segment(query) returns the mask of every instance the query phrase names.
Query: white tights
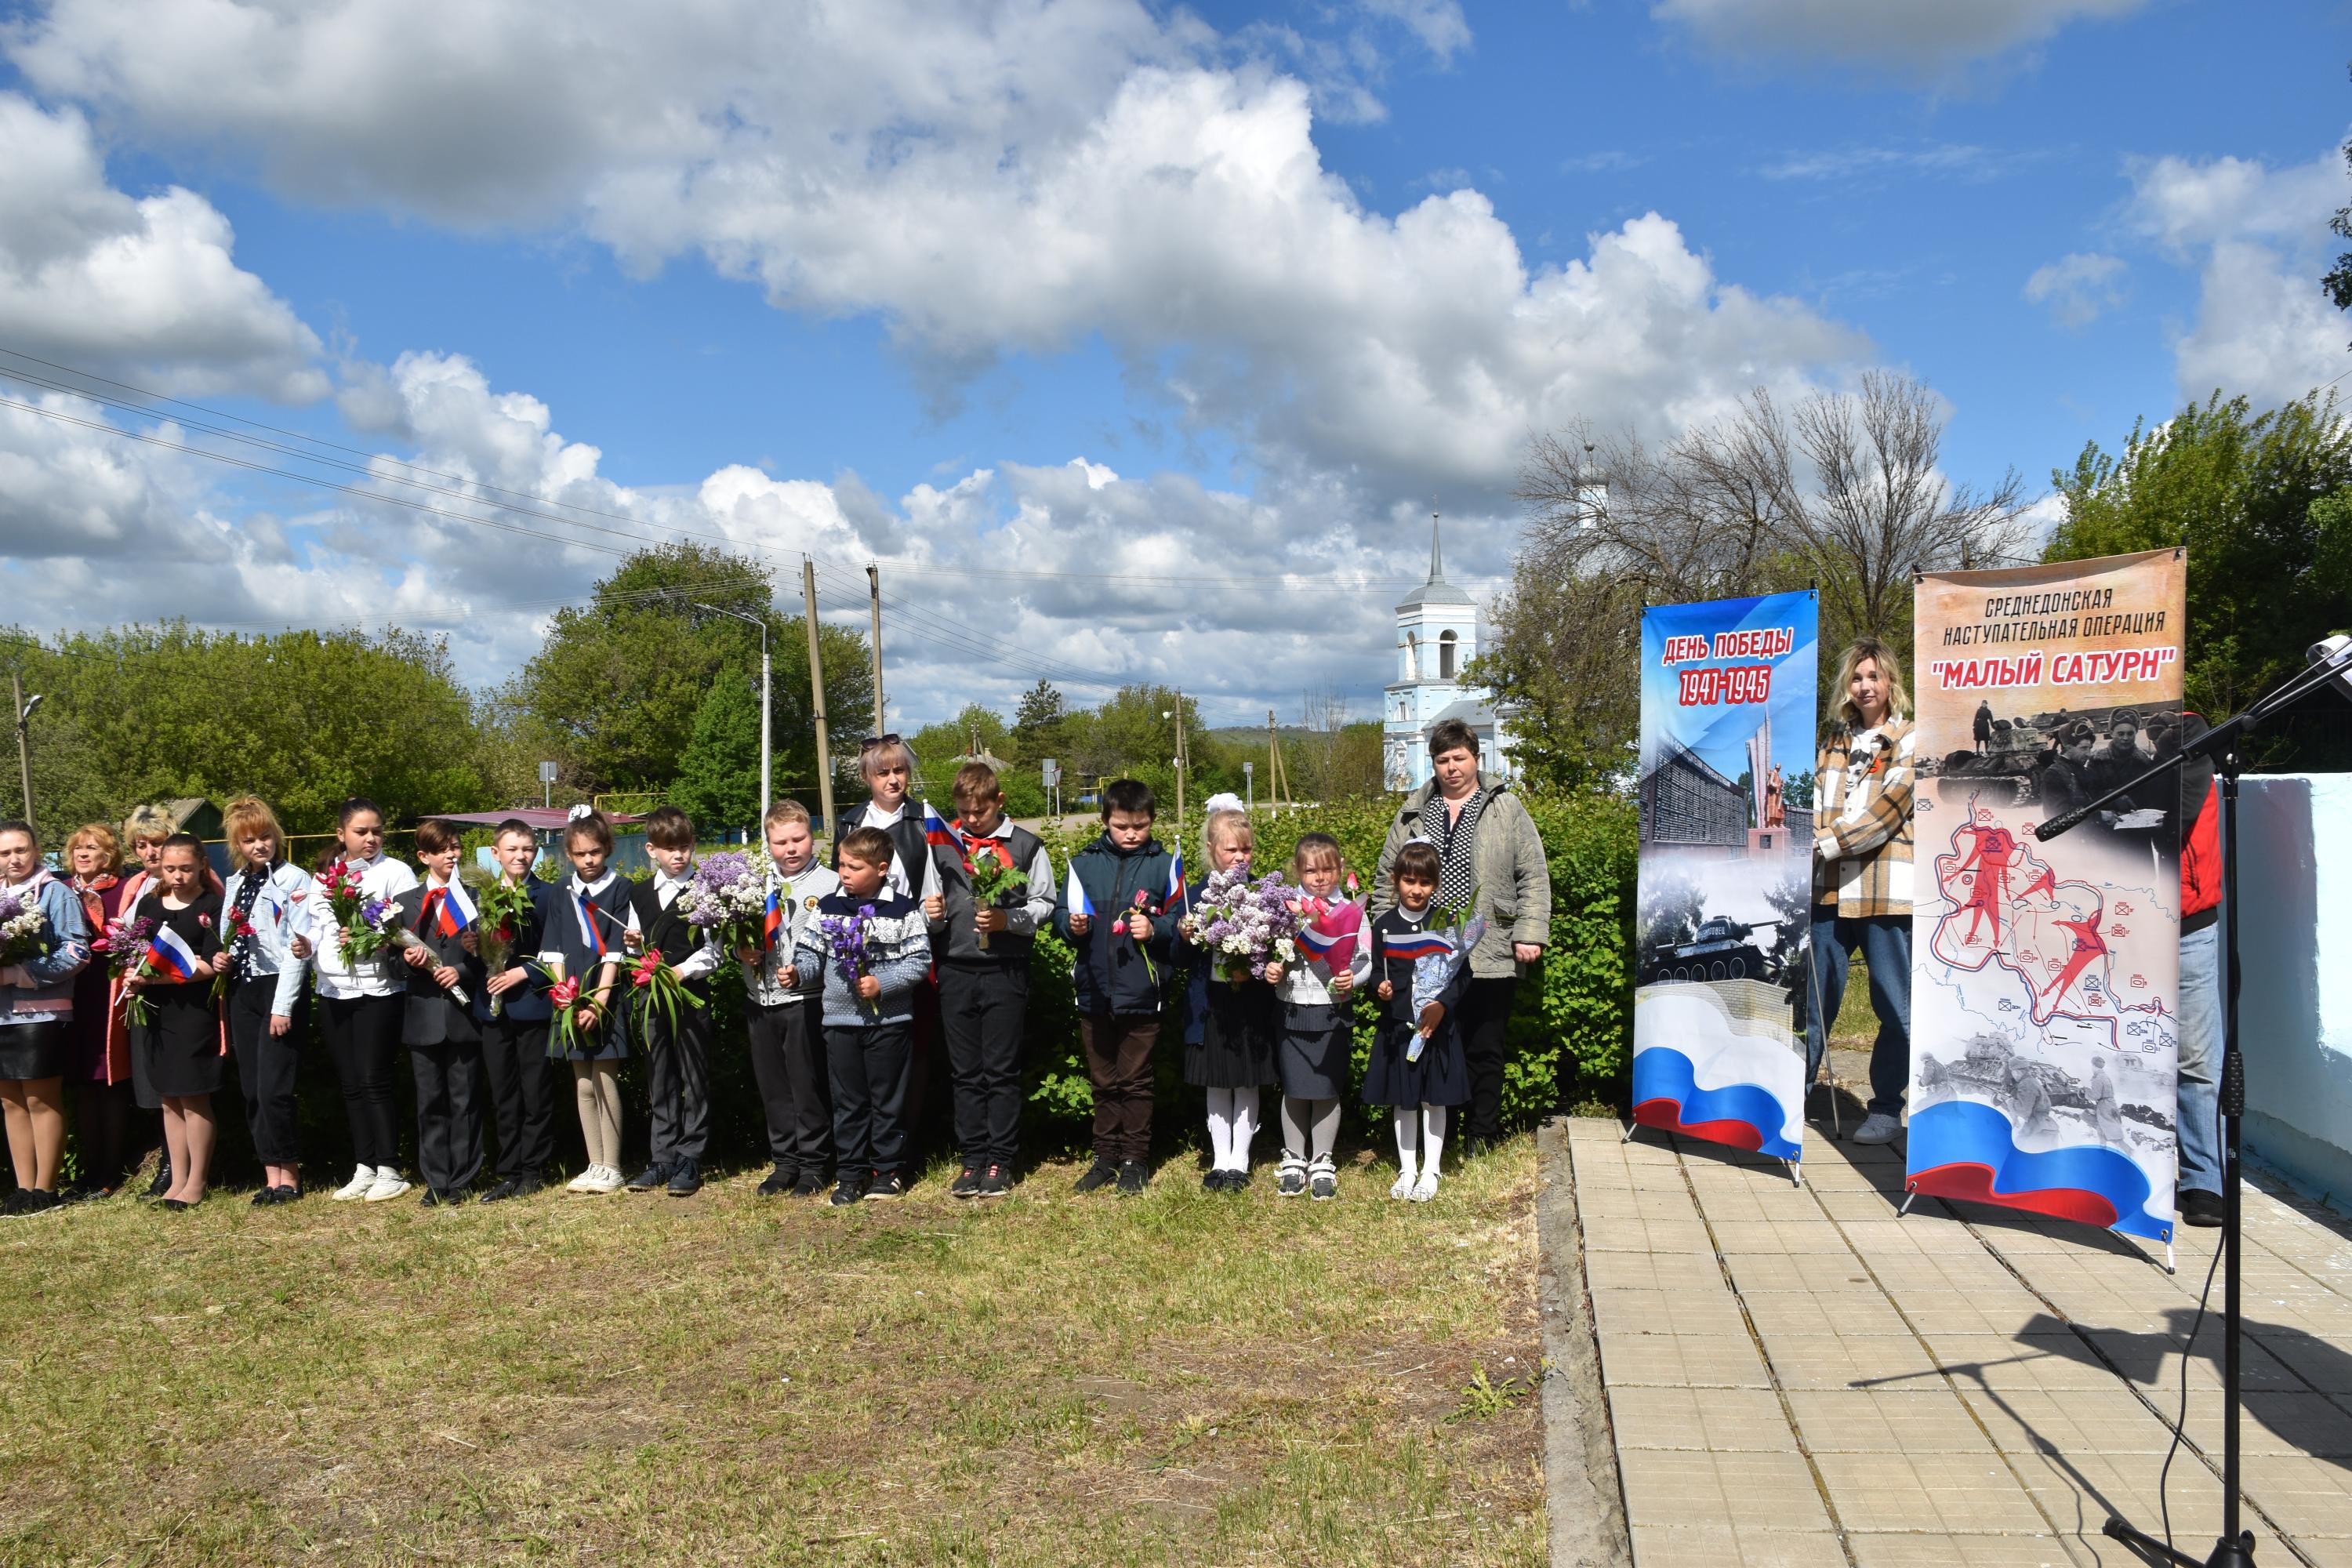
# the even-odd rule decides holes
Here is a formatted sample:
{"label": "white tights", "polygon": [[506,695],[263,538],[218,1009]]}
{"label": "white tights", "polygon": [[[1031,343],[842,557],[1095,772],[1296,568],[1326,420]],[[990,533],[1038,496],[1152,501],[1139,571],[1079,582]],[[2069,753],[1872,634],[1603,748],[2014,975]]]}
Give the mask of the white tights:
{"label": "white tights", "polygon": [[1210,1088],[1205,1090],[1213,1169],[1245,1172],[1249,1169],[1249,1149],[1258,1128],[1260,1089],[1254,1086],[1243,1088]]}
{"label": "white tights", "polygon": [[1439,1169],[1448,1121],[1448,1108],[1424,1103],[1417,1107],[1401,1106],[1393,1110],[1393,1124],[1398,1151],[1401,1174],[1411,1177],[1422,1171],[1435,1172]]}

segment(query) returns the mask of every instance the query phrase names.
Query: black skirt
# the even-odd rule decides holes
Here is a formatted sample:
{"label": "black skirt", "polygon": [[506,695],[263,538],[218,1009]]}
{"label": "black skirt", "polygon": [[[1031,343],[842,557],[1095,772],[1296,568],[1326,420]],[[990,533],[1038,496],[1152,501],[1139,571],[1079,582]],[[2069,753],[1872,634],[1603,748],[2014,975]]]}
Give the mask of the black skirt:
{"label": "black skirt", "polygon": [[1283,1006],[1277,1050],[1278,1077],[1285,1095],[1300,1100],[1327,1100],[1343,1097],[1352,1067],[1353,1033],[1349,1015],[1333,1005],[1289,1003]]}
{"label": "black skirt", "polygon": [[216,1007],[211,995],[211,981],[207,979],[181,984],[150,985],[143,993],[154,1009],[151,1025],[134,1037],[133,1052],[145,1052],[145,1080],[156,1096],[167,1098],[208,1095],[221,1089],[226,1058],[223,1056]]}
{"label": "black skirt", "polygon": [[1275,1059],[1279,1003],[1273,986],[1253,979],[1233,984],[1213,978],[1206,986],[1207,1006],[1200,1042],[1186,1045],[1184,1058],[1184,1081],[1204,1088],[1254,1088],[1276,1081]]}
{"label": "black skirt", "polygon": [[1448,1016],[1422,1047],[1417,1061],[1406,1058],[1418,1032],[1415,1025],[1401,1020],[1382,1019],[1369,1061],[1361,1099],[1365,1104],[1403,1108],[1427,1104],[1444,1106],[1465,1104],[1470,1097],[1465,1060],[1459,1034]]}
{"label": "black skirt", "polygon": [[72,1028],[67,1019],[43,1018],[36,1022],[0,1026],[0,1080],[37,1080],[63,1076],[72,1054]]}

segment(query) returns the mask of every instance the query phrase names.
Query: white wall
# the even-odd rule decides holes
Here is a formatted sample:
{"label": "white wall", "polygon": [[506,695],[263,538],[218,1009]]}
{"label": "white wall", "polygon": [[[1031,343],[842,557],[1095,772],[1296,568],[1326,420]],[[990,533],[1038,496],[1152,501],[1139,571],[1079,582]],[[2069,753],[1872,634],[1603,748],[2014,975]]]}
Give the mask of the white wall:
{"label": "white wall", "polygon": [[2242,965],[2241,1036],[2249,1078],[2244,1142],[2255,1155],[2338,1203],[2352,1197],[2352,773],[2248,777],[2243,781],[2239,811],[2239,949]]}

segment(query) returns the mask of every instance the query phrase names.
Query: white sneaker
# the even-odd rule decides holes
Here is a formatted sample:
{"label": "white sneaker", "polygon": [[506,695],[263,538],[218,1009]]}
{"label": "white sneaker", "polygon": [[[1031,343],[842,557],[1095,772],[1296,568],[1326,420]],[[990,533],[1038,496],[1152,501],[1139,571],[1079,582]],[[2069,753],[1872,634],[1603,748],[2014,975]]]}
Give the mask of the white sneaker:
{"label": "white sneaker", "polygon": [[1430,1201],[1436,1195],[1439,1185],[1439,1173],[1433,1169],[1424,1171],[1412,1189],[1410,1194],[1411,1202],[1424,1203]]}
{"label": "white sneaker", "polygon": [[597,1166],[591,1169],[595,1179],[593,1184],[587,1190],[598,1194],[610,1194],[622,1190],[625,1184],[625,1178],[618,1169],[611,1166]]}
{"label": "white sneaker", "polygon": [[1400,1175],[1391,1188],[1389,1195],[1393,1199],[1403,1200],[1412,1197],[1416,1183],[1415,1173],[1411,1171],[1401,1171]]}
{"label": "white sneaker", "polygon": [[594,1184],[600,1167],[593,1164],[585,1168],[566,1184],[566,1190],[574,1193],[589,1193],[597,1190]]}
{"label": "white sneaker", "polygon": [[376,1180],[376,1171],[369,1165],[361,1164],[356,1167],[354,1177],[330,1195],[332,1201],[351,1201],[364,1198]]}
{"label": "white sneaker", "polygon": [[1880,1112],[1871,1112],[1851,1136],[1851,1142],[1865,1144],[1888,1144],[1895,1140],[1900,1130],[1900,1124],[1895,1117]]}
{"label": "white sneaker", "polygon": [[365,1201],[371,1204],[388,1201],[411,1190],[411,1184],[399,1175],[395,1167],[383,1167],[377,1170],[374,1181],[363,1195]]}

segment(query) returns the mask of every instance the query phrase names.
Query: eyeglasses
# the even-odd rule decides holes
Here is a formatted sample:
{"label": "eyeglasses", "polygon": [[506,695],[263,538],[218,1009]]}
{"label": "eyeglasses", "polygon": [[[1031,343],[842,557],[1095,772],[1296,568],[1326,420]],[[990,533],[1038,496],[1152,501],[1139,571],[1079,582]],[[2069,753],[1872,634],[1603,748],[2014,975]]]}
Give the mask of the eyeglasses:
{"label": "eyeglasses", "polygon": [[870,735],[864,738],[860,745],[860,755],[878,749],[903,745],[902,737],[896,732],[878,735]]}

